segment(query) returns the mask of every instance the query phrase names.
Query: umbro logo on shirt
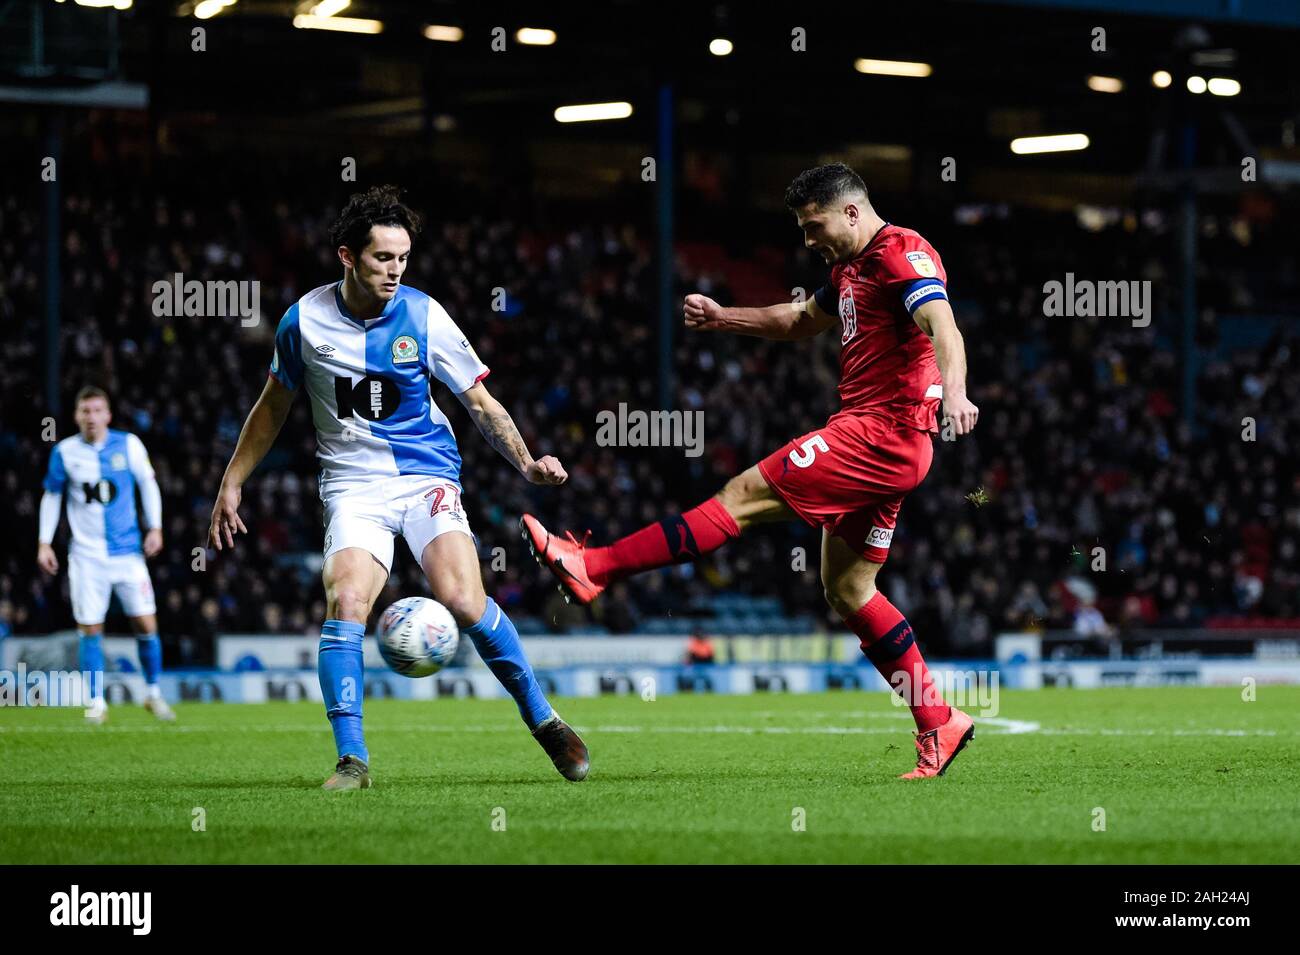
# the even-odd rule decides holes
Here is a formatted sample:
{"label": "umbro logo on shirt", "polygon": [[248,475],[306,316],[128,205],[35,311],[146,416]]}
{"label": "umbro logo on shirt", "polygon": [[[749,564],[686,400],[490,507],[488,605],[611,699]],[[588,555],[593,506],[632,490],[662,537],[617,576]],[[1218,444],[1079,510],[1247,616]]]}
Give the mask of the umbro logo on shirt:
{"label": "umbro logo on shirt", "polygon": [[327,356],[333,353],[336,349],[332,346],[327,344],[323,344],[316,347],[318,354]]}

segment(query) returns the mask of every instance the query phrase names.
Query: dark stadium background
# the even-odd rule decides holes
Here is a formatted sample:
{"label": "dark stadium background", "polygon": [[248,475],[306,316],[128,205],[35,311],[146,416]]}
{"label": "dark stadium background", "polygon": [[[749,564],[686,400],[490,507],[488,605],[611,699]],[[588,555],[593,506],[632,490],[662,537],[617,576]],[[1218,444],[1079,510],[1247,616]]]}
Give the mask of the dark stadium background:
{"label": "dark stadium background", "polygon": [[[467,507],[481,543],[487,587],[525,631],[791,633],[838,628],[816,579],[819,533],[797,524],[760,530],[708,561],[619,584],[591,611],[567,607],[526,553],[514,527],[524,509],[603,541],[700,500],[779,444],[820,424],[836,404],[834,338],[796,345],[686,334],[680,327],[681,295],[700,290],[730,304],[768,305],[825,280],[780,200],[796,171],[835,158],[856,166],[885,219],[921,231],[943,255],[981,419],[974,436],[939,445],[930,478],[906,503],[882,585],[934,653],[987,658],[1000,629],[1089,630],[1089,589],[1108,631],[1081,653],[1154,630],[1300,627],[1300,474],[1296,467],[1300,310],[1298,9],[1292,4],[1211,0],[820,5],[702,4],[675,10],[624,3],[510,9],[500,4],[354,2],[344,15],[385,21],[377,37],[293,29],[294,2],[242,0],[205,21],[206,51],[193,51],[190,4],[140,3],[121,13],[32,0],[0,0],[0,488],[0,632],[43,633],[72,626],[64,577],[43,579],[34,564],[46,417],[71,434],[73,393],[88,382],[111,391],[116,425],[138,433],[150,450],[164,495],[166,553],[151,562],[168,665],[209,663],[217,632],[314,632],[325,615],[318,561],[322,535],[308,403],[300,397],[275,449],[244,493],[249,537],[198,574],[190,568],[239,425],[263,383],[278,316],[303,293],[340,276],[324,230],[352,190],[398,182],[428,219],[405,280],[443,302],[493,370],[489,381],[536,452],[556,453],[573,476],[560,491],[530,487],[485,445],[451,395],[437,393],[461,441]],[[156,319],[149,287],[177,272],[196,279],[259,280],[264,314],[255,329],[224,318]],[[596,414],[619,406],[704,410],[706,452],[596,447]],[[1069,272],[1096,280],[1153,282],[1154,321],[1043,317],[1042,285]],[[1013,136],[1083,131],[1092,142],[1083,152],[1016,157]],[[558,125],[557,105],[630,101],[627,120]],[[933,76],[901,79],[855,73],[855,56],[931,62]],[[1189,74],[1239,79],[1239,96],[1193,95],[1183,84]],[[387,599],[426,591],[415,563],[401,553]],[[522,25],[556,30],[554,46],[520,47],[512,37]],[[466,39],[444,44],[420,36],[424,23],[459,24]],[[1120,94],[1090,91],[1089,74],[1122,78]],[[506,53],[488,46],[495,25],[511,35]],[[733,39],[731,56],[710,55],[712,37]],[[58,158],[57,182],[40,179],[45,156]],[[1258,160],[1258,181],[1242,182],[1242,158]],[[60,92],[71,78],[85,91],[79,105]],[[791,51],[793,28],[807,29],[807,51]],[[343,158],[356,159],[356,182],[341,181]],[[807,550],[807,571],[791,570],[794,547]],[[1107,571],[1090,570],[1096,546],[1106,548]],[[1106,52],[1091,49],[1092,28],[1106,29]],[[642,181],[643,158],[656,158],[656,181]],[[1256,419],[1257,440],[1242,441],[1244,417]],[[493,288],[506,289],[507,310],[492,310]],[[495,547],[505,548],[506,570],[490,569]],[[940,177],[944,157],[955,159],[955,181]]]}

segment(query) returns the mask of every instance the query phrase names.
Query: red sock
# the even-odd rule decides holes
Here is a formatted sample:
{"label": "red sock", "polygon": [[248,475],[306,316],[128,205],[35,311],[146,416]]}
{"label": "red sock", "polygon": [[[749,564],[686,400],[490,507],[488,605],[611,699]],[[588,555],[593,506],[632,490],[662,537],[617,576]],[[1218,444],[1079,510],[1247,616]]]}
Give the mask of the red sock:
{"label": "red sock", "polygon": [[926,732],[947,723],[951,709],[943,700],[915,643],[911,626],[896,607],[881,592],[877,593],[845,621],[860,639],[863,652],[899,695],[909,704],[919,732]]}
{"label": "red sock", "polygon": [[717,498],[712,498],[676,518],[669,518],[648,526],[607,546],[589,549],[585,557],[587,573],[594,582],[602,584],[643,571],[672,564],[689,562],[715,550],[731,539],[738,537],[740,532],[734,520]]}

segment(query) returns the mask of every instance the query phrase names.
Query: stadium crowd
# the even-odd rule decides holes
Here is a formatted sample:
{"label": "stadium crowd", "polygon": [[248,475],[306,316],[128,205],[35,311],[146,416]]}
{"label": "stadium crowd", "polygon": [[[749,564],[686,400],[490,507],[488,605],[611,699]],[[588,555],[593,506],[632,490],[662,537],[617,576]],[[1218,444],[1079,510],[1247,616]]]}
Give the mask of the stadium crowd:
{"label": "stadium crowd", "polygon": [[[1238,347],[1229,313],[1273,311],[1295,296],[1295,268],[1265,286],[1255,280],[1232,218],[1217,219],[1204,245],[1232,264],[1201,279],[1195,424],[1183,422],[1169,235],[1155,222],[1121,220],[1098,227],[1068,213],[935,209],[900,221],[928,236],[943,257],[970,364],[970,395],[982,410],[975,435],[937,445],[932,473],[906,503],[881,584],[934,653],[985,654],[1001,628],[1052,627],[1107,635],[1138,627],[1190,627],[1221,618],[1300,618],[1300,477],[1291,454],[1300,377],[1298,340],[1279,331],[1259,347]],[[166,550],[151,563],[169,664],[205,662],[217,632],[311,632],[325,616],[319,573],[322,534],[309,403],[300,396],[272,453],[245,489],[243,515],[250,531],[231,554],[203,549],[212,500],[245,415],[263,385],[275,325],[288,304],[341,273],[324,237],[337,207],[306,195],[276,198],[217,187],[201,190],[158,174],[131,194],[118,183],[102,196],[70,188],[62,209],[62,404],[48,409],[43,398],[43,268],[38,206],[11,196],[0,199],[0,350],[8,374],[1,385],[0,476],[8,505],[0,512],[0,631],[41,632],[72,626],[65,574],[48,579],[35,568],[36,517],[54,418],[57,439],[72,433],[72,394],[86,382],[105,386],[113,397],[114,426],[137,432],[152,455],[163,495]],[[404,280],[441,300],[492,370],[488,385],[510,410],[534,453],[556,453],[572,477],[564,489],[529,486],[479,438],[454,396],[434,390],[461,443],[466,506],[479,539],[488,591],[537,630],[634,632],[655,618],[696,616],[721,591],[772,597],[819,628],[838,629],[817,582],[820,532],[796,523],[762,528],[698,566],[685,565],[616,584],[591,610],[567,606],[528,555],[515,527],[522,511],[603,542],[696,503],[786,440],[818,426],[836,408],[837,337],[792,344],[680,332],[675,343],[676,409],[704,411],[704,455],[691,459],[679,448],[599,447],[594,436],[602,409],[656,409],[654,273],[647,230],[613,222],[535,229],[509,217],[426,210],[430,219]],[[1042,283],[1068,271],[1095,278],[1151,280],[1155,320],[1143,329],[1122,318],[1048,318],[1043,313]],[[156,317],[151,287],[176,273],[198,280],[258,280],[262,319],[246,329],[237,317]],[[826,271],[800,249],[800,233],[788,224],[763,238],[784,257],[783,287],[816,288]],[[703,291],[726,303],[759,304],[722,272],[679,257],[679,292]],[[400,548],[393,579],[378,604],[425,590],[417,565]]]}

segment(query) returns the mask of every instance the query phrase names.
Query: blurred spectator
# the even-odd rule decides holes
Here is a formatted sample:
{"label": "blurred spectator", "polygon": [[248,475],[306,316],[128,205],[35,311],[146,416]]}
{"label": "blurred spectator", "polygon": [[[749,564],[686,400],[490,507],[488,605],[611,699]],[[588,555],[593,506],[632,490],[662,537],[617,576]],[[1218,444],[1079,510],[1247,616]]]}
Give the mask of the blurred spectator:
{"label": "blurred spectator", "polygon": [[688,638],[685,661],[688,664],[711,664],[715,662],[715,654],[713,645],[707,636],[701,633],[697,633]]}

